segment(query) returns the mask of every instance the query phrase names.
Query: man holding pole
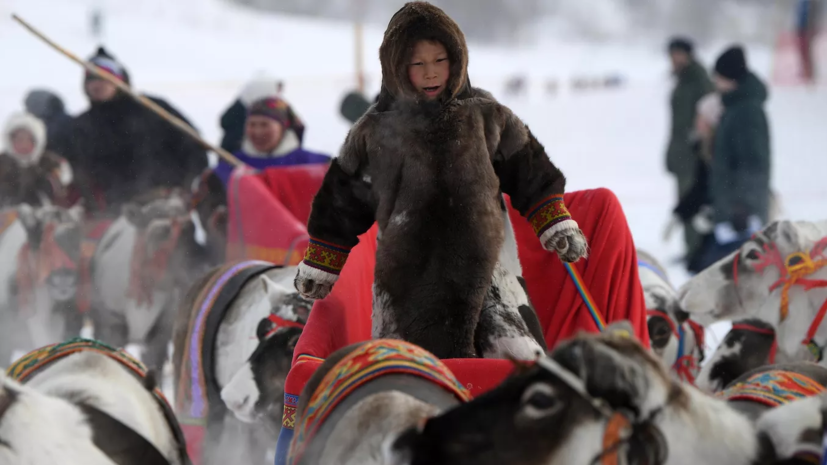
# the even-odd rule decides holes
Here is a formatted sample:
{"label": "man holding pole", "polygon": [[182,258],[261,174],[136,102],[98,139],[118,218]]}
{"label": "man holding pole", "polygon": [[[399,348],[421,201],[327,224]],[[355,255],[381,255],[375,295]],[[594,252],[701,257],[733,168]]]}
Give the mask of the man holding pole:
{"label": "man holding pole", "polygon": [[[65,156],[75,168],[77,183],[88,209],[118,216],[122,204],[149,194],[156,190],[187,186],[207,165],[206,153],[198,142],[128,95],[111,82],[87,71],[84,81],[84,90],[90,102],[90,108],[71,122]],[[131,80],[125,67],[101,47],[89,61],[128,86]],[[185,118],[167,103],[159,98],[147,97],[151,101],[188,124]]]}

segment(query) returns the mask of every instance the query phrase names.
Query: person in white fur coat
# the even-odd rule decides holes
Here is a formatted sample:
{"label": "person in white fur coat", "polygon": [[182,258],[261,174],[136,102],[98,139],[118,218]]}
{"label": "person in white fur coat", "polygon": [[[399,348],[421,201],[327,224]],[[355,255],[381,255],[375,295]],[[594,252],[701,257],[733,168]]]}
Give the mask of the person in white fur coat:
{"label": "person in white fur coat", "polygon": [[45,124],[29,112],[14,113],[7,121],[2,135],[3,151],[0,155],[0,207],[16,206],[22,203],[33,205],[42,205],[45,201],[65,206],[69,187],[73,180],[72,169],[66,160],[54,153],[46,150],[47,132]]}

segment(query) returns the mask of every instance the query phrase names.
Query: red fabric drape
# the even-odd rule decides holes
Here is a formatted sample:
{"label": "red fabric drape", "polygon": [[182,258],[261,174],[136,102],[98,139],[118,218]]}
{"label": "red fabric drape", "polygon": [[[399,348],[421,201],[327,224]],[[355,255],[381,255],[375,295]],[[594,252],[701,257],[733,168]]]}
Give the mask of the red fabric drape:
{"label": "red fabric drape", "polygon": [[228,207],[229,213],[227,255],[227,260],[260,259],[283,265],[296,265],[302,260],[309,239],[306,228],[313,198],[320,187],[329,165],[315,164],[285,167],[269,168],[258,174],[233,176],[228,185]]}
{"label": "red fabric drape", "polygon": [[[636,252],[626,220],[618,201],[612,192],[606,189],[596,189],[565,194],[566,205],[588,239],[591,251],[589,259],[578,262],[577,267],[607,323],[622,319],[630,320],[639,338],[648,346],[648,336],[643,292],[638,278]],[[299,358],[303,354],[324,359],[338,348],[371,338],[371,291],[375,261],[377,228],[375,224],[353,249],[330,296],[316,302],[295,351],[294,366],[287,378],[286,393],[298,395],[319,362]],[[526,220],[512,209],[511,215],[518,243],[520,258],[531,298],[537,310],[549,347],[581,330],[598,331],[596,326],[565,269],[556,254],[545,251]],[[472,359],[444,361],[475,396],[497,385],[511,370],[511,363],[501,360]]]}
{"label": "red fabric drape", "polygon": [[[565,195],[566,206],[587,238],[590,249],[589,259],[577,262],[576,266],[607,324],[625,319],[630,321],[639,339],[648,347],[649,343],[644,297],[638,274],[636,251],[624,213],[616,196],[608,188],[572,192]],[[553,347],[560,341],[575,335],[580,330],[596,332],[597,328],[567,271],[555,254],[545,251],[537,239],[529,223],[512,208],[510,214],[518,244],[520,259],[530,296],[535,307],[549,348]]]}

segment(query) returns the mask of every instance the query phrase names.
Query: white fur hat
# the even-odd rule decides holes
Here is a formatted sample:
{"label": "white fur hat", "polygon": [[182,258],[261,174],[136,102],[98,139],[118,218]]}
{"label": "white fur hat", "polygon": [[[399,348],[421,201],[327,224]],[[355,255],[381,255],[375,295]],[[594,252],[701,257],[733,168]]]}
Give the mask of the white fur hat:
{"label": "white fur hat", "polygon": [[[23,165],[28,166],[37,164],[40,160],[46,145],[47,130],[45,124],[35,116],[26,112],[12,114],[7,121],[3,134],[3,144],[9,153]],[[14,131],[20,129],[24,129],[31,133],[35,143],[34,152],[30,155],[23,155],[16,153],[11,141],[11,136]]]}

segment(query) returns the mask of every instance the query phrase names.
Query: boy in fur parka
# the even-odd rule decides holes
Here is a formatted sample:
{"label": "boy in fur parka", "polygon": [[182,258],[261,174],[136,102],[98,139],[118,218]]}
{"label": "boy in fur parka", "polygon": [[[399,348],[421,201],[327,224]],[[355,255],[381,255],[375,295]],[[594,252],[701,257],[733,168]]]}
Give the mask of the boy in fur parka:
{"label": "boy in fur parka", "polygon": [[475,338],[481,310],[492,280],[504,234],[500,205],[500,191],[510,194],[512,204],[531,222],[545,249],[557,252],[561,259],[571,263],[587,255],[586,239],[562,202],[566,180],[525,125],[507,108],[497,102],[487,92],[472,88],[467,77],[468,54],[464,36],[455,22],[438,8],[424,2],[410,2],[391,18],[379,51],[384,81],[377,103],[350,130],[339,157],[334,160],[313,203],[308,229],[311,239],[304,261],[299,265],[295,286],[303,296],[318,300],[328,295],[358,237],[378,221],[380,236],[377,251],[373,293],[373,338],[400,338],[425,348],[441,358],[476,357]]}

